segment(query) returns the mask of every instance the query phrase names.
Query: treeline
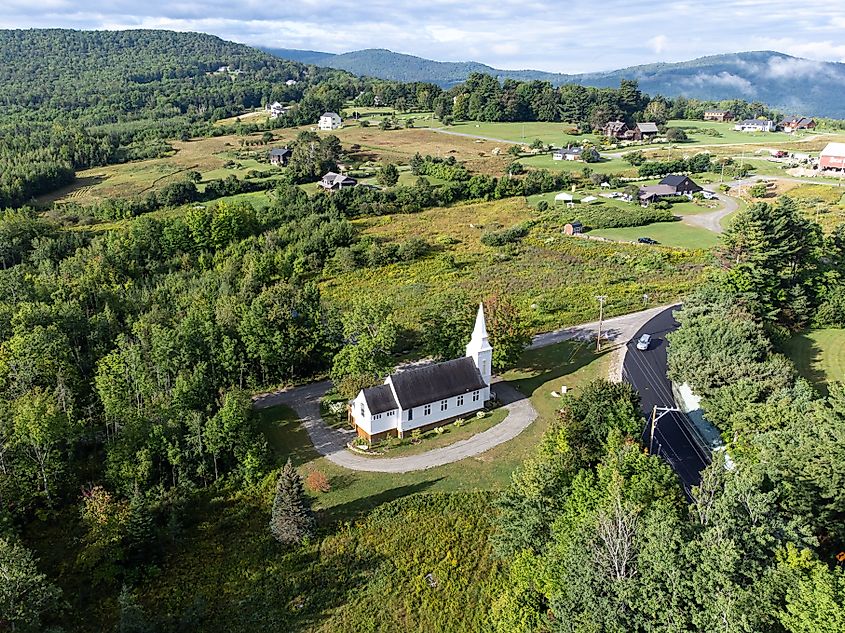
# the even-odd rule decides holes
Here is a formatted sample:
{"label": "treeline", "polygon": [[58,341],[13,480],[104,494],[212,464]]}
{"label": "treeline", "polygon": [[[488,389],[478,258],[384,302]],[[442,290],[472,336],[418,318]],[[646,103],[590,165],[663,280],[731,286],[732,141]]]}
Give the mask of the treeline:
{"label": "treeline", "polygon": [[[550,82],[506,80],[500,83],[494,76],[472,73],[466,82],[449,90],[442,99],[435,99],[434,112],[439,119],[448,116],[458,119],[489,121],[542,121],[570,123],[584,132],[600,129],[606,122],[619,119],[631,124],[637,121],[652,121],[662,125],[671,119],[700,119],[705,109],[712,107],[715,103],[687,99],[683,97],[670,99],[659,96],[650,97],[641,93],[635,80],[621,80],[619,88],[596,88],[573,84],[554,87]],[[729,109],[742,119],[762,115],[774,117],[774,113],[762,103],[749,103],[739,100],[719,102],[720,107]]]}

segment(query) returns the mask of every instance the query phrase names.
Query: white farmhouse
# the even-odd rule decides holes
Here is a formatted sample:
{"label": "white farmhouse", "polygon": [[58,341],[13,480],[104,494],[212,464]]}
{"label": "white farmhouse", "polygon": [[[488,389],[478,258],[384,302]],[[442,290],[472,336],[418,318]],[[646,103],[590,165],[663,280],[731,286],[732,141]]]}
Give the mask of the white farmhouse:
{"label": "white farmhouse", "polygon": [[342,119],[337,113],[331,112],[327,112],[321,115],[318,126],[320,130],[334,130],[340,128],[342,124]]}
{"label": "white farmhouse", "polygon": [[490,398],[490,386],[492,375],[492,347],[489,342],[483,308],[480,304],[471,340],[466,348],[466,357],[397,372],[388,376],[383,385],[362,390],[350,403],[350,417],[359,435],[371,441],[378,441],[388,436],[402,437],[416,429],[425,430],[441,425],[450,420],[470,415],[481,409]]}

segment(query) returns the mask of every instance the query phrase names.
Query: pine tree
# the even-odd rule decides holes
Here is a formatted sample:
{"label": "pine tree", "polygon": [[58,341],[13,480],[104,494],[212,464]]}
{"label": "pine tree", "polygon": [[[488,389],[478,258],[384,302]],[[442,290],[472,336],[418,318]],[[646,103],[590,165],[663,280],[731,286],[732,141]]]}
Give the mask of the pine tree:
{"label": "pine tree", "polygon": [[305,496],[301,477],[288,459],[278,481],[270,521],[270,530],[276,540],[285,544],[299,543],[313,534],[315,523],[310,504]]}

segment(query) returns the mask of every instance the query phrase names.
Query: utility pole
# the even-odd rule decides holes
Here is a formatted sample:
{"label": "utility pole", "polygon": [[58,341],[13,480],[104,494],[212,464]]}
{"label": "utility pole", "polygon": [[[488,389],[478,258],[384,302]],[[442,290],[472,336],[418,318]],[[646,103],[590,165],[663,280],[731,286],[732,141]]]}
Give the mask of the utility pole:
{"label": "utility pole", "polygon": [[680,409],[673,407],[659,407],[654,405],[651,418],[650,433],[649,454],[652,454],[654,438],[657,423],[664,415],[670,412],[680,412]]}
{"label": "utility pole", "polygon": [[600,295],[595,298],[599,301],[600,307],[600,312],[598,326],[598,332],[596,349],[597,353],[601,351],[601,339],[602,331],[603,311],[603,307],[606,300],[608,296]]}

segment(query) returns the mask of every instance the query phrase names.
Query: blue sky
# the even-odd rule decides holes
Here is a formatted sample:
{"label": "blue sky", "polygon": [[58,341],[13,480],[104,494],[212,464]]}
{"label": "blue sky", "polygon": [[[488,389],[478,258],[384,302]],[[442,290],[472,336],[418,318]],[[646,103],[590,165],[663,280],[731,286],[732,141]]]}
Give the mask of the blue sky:
{"label": "blue sky", "polygon": [[501,68],[530,68],[562,72],[605,70],[642,63],[683,60],[716,53],[769,49],[813,59],[845,62],[845,5],[840,1],[737,0],[623,2],[619,0],[552,2],[502,0],[483,2],[464,0],[383,0],[350,2],[342,0],[149,0],[1,0],[0,5],[0,28],[54,27],[113,29],[134,28],[159,28],[208,32],[231,40],[256,45],[341,52],[366,48],[384,48],[440,60],[476,60]]}

